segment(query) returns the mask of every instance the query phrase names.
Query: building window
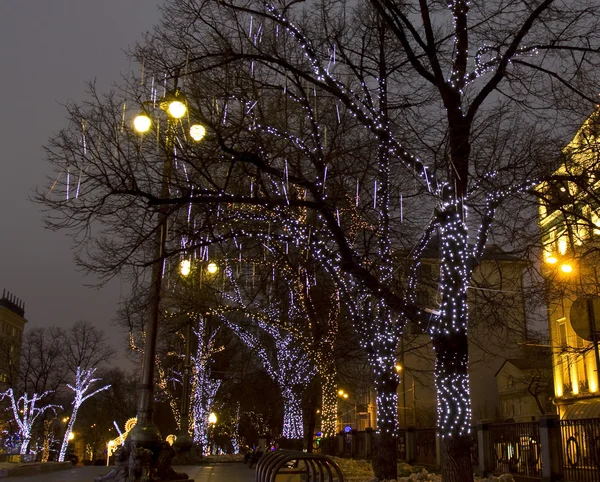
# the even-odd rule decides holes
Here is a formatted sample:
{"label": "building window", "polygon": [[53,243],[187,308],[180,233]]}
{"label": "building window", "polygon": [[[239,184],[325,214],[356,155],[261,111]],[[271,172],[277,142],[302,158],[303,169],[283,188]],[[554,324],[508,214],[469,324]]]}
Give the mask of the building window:
{"label": "building window", "polygon": [[8,378],[6,373],[0,373],[0,383],[6,383],[8,382]]}
{"label": "building window", "polygon": [[565,320],[564,318],[558,321],[558,339],[559,345],[564,351],[567,347],[567,332]]}

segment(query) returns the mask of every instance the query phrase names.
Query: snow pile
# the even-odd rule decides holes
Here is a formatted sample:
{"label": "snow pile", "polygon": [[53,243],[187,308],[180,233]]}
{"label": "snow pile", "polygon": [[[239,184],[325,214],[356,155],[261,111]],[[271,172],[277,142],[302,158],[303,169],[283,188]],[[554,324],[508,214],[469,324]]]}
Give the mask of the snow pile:
{"label": "snow pile", "polygon": [[[401,477],[396,480],[387,480],[381,481],[376,478],[369,481],[370,482],[442,482],[441,475],[437,474],[429,473],[426,469],[422,469],[422,471],[418,473],[414,473],[407,477]],[[494,476],[490,476],[487,478],[482,478],[476,477],[474,478],[476,482],[514,482],[514,477],[510,474],[504,474],[498,477]]]}

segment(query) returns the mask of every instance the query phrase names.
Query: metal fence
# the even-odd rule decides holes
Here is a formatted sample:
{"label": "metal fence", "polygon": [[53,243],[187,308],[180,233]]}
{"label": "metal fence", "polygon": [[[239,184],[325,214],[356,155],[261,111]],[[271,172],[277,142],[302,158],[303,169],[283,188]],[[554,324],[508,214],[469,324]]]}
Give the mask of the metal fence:
{"label": "metal fence", "polygon": [[478,433],[476,427],[472,427],[471,432],[471,462],[474,467],[477,467],[479,463],[478,440]]}
{"label": "metal fence", "polygon": [[504,473],[510,473],[528,476],[541,476],[541,449],[538,422],[528,422],[526,423],[512,423],[490,424],[489,428],[490,438],[490,443],[489,447],[492,472],[499,474]]}
{"label": "metal fence", "polygon": [[398,460],[407,461],[407,435],[405,430],[400,430],[398,436],[397,444],[398,456]]}
{"label": "metal fence", "polygon": [[415,463],[426,465],[436,465],[436,429],[415,429],[414,433],[415,439]]}
{"label": "metal fence", "polygon": [[600,419],[594,419],[572,420],[560,420],[562,443],[563,477],[567,480],[577,482],[596,482],[600,480]]}

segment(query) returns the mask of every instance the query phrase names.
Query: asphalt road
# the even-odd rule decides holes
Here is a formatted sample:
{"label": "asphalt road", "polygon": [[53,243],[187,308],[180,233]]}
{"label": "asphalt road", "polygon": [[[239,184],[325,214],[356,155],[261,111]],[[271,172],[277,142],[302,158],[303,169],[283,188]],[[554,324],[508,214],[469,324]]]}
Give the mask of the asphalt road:
{"label": "asphalt road", "polygon": [[[188,474],[190,481],[199,482],[254,482],[255,478],[255,468],[249,470],[248,466],[242,463],[229,463],[225,464],[220,464],[201,466],[197,466],[173,467],[178,472],[183,472]],[[28,476],[17,476],[0,478],[0,482],[93,482],[95,477],[99,475],[104,475],[108,473],[112,467],[85,466],[83,467],[75,467],[65,470],[61,470]]]}

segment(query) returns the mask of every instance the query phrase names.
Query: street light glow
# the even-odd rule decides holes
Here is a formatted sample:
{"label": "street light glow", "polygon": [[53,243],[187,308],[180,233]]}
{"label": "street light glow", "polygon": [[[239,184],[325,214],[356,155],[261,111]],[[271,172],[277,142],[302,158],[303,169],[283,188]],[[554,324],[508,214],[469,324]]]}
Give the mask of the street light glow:
{"label": "street light glow", "polygon": [[199,141],[203,139],[206,133],[204,126],[197,124],[195,124],[190,127],[190,134],[191,138],[195,141]]}
{"label": "street light glow", "polygon": [[546,263],[551,264],[556,264],[558,261],[558,259],[554,256],[551,255],[546,258]]}
{"label": "street light glow", "polygon": [[567,263],[563,264],[562,264],[560,268],[563,273],[570,273],[573,271],[573,267],[569,264],[565,264]]}
{"label": "street light glow", "polygon": [[211,413],[210,414],[208,420],[210,424],[216,424],[217,420],[217,417],[215,413],[213,412]]}
{"label": "street light glow", "polygon": [[191,261],[188,259],[183,259],[180,264],[180,272],[182,276],[187,276],[190,274],[191,268]]}
{"label": "street light glow", "polygon": [[70,432],[68,436],[68,440],[73,440],[74,438],[75,437],[73,432]]}
{"label": "street light glow", "polygon": [[207,272],[210,274],[215,274],[218,270],[218,266],[216,263],[212,262],[207,265]]}
{"label": "street light glow", "polygon": [[150,118],[146,115],[144,114],[140,114],[134,118],[133,124],[136,131],[140,133],[144,133],[148,131],[150,128],[152,123]]}
{"label": "street light glow", "polygon": [[175,100],[176,101],[171,101],[168,105],[168,112],[173,118],[178,119],[182,118],[185,114],[187,110],[185,104],[179,101]]}

